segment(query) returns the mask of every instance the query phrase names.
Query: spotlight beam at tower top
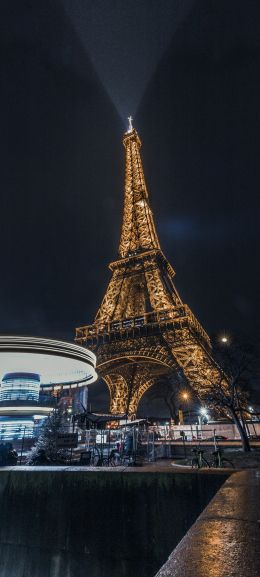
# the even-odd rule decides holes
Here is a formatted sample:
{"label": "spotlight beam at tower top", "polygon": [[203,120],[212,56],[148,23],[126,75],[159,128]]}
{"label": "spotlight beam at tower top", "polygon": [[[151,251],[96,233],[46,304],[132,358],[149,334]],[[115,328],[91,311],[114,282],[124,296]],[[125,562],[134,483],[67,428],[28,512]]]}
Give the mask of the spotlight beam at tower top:
{"label": "spotlight beam at tower top", "polygon": [[[137,110],[146,88],[163,54],[167,49],[177,29],[186,17],[193,4],[193,0],[187,0],[181,3],[176,0],[164,0],[163,7],[155,0],[148,0],[144,2],[117,2],[113,3],[102,0],[91,3],[80,0],[62,0],[65,9],[76,30],[77,34],[101,81],[122,119],[127,116],[127,105],[133,112]],[[145,22],[145,35],[143,28],[142,22]]]}

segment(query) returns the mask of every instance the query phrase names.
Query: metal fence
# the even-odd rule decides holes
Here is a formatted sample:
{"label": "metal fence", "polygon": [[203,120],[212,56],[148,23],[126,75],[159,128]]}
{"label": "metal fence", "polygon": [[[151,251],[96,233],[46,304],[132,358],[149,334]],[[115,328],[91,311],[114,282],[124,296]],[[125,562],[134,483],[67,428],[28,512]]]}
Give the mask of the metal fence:
{"label": "metal fence", "polygon": [[[84,429],[70,423],[65,427],[63,426],[61,431],[51,434],[49,441],[52,445],[53,454],[57,453],[57,464],[65,464],[99,466],[126,466],[154,461],[158,459],[168,459],[179,454],[189,453],[193,447],[208,443],[216,448],[219,443],[231,443],[235,440],[234,435],[232,439],[220,434],[216,427],[196,425],[175,426],[161,425],[152,426],[127,424],[116,429]],[[29,424],[0,423],[0,465],[7,464],[24,464],[32,448],[36,444],[40,434],[39,425]],[[10,460],[1,460],[1,454],[9,450]],[[253,436],[257,437],[256,425],[250,424]],[[62,463],[58,462],[62,455]]]}

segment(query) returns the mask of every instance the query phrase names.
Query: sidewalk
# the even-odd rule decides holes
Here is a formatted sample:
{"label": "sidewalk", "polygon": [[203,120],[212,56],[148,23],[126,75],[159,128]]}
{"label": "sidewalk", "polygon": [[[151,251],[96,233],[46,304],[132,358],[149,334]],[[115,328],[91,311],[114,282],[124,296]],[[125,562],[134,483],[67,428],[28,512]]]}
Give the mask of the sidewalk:
{"label": "sidewalk", "polygon": [[163,567],[157,573],[156,577],[260,577],[260,470],[234,473],[224,484],[175,549]]}

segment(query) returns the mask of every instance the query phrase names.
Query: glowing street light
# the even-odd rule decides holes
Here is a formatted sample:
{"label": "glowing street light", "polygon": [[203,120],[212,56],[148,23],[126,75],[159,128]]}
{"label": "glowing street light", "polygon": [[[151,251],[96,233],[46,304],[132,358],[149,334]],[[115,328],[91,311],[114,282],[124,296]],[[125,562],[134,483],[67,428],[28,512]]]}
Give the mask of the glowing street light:
{"label": "glowing street light", "polygon": [[204,407],[203,406],[200,410],[200,412],[202,415],[206,415],[207,413],[207,409]]}
{"label": "glowing street light", "polygon": [[189,421],[191,421],[190,407],[189,407],[188,403],[190,399],[190,396],[188,392],[187,391],[183,391],[185,392],[181,393],[181,397],[185,402],[187,405],[188,413],[189,417]]}
{"label": "glowing street light", "polygon": [[219,335],[218,339],[220,343],[227,346],[230,345],[231,340],[230,335],[225,332],[223,332],[223,333]]}
{"label": "glowing street light", "polygon": [[206,407],[202,407],[200,410],[200,412],[201,416],[207,420],[208,420],[209,417],[208,412]]}

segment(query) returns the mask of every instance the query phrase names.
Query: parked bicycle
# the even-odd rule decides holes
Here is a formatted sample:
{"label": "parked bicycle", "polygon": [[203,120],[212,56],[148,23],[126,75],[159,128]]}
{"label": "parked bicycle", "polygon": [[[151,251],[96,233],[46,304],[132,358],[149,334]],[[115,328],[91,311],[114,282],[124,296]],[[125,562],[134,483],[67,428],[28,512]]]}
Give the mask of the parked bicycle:
{"label": "parked bicycle", "polygon": [[211,466],[215,468],[223,468],[227,467],[234,468],[234,465],[232,461],[223,456],[224,450],[219,447],[212,453],[213,459]]}
{"label": "parked bicycle", "polygon": [[222,448],[218,447],[209,457],[207,454],[207,459],[205,458],[203,449],[194,448],[192,451],[193,455],[191,463],[193,469],[194,468],[234,468],[234,465],[232,461],[223,456],[224,452]]}
{"label": "parked bicycle", "polygon": [[102,451],[96,446],[92,448],[91,452],[90,465],[97,467],[107,467],[128,466],[130,457],[128,453],[119,453],[117,449],[111,449],[110,453]]}
{"label": "parked bicycle", "polygon": [[210,466],[209,462],[205,459],[204,454],[204,450],[195,448],[192,450],[193,455],[191,463],[193,469],[194,468],[210,468]]}

